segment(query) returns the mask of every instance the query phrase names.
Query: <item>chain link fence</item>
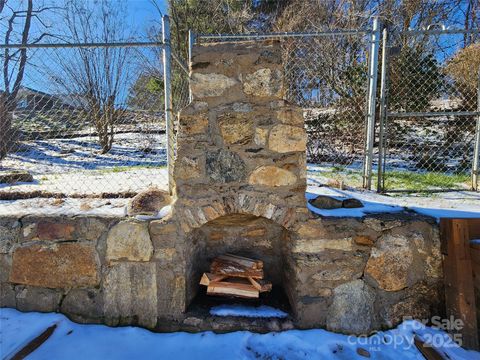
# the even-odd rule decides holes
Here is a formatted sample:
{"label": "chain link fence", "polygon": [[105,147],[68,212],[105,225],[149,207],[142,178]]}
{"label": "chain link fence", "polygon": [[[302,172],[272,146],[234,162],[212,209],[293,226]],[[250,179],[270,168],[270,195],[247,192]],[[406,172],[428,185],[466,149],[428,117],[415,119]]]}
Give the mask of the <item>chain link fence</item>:
{"label": "chain link fence", "polygon": [[20,70],[23,74],[21,85],[17,87],[2,75],[0,92],[1,98],[0,114],[2,130],[0,134],[1,153],[0,196],[1,200],[29,198],[128,198],[149,187],[167,188],[165,120],[162,51],[162,43],[98,44],[70,46],[55,45],[11,47],[2,56],[18,53],[24,49],[27,55],[24,69],[12,67],[11,78],[15,78]]}
{"label": "chain link fence", "polygon": [[438,30],[411,31],[393,35],[388,39],[386,51],[386,69],[384,83],[386,108],[384,121],[385,149],[381,151],[383,164],[380,170],[379,187],[380,191],[440,191],[476,189],[478,185],[478,165],[474,160],[478,155],[478,132],[476,128],[479,121],[480,43],[475,43],[479,32],[446,30]]}

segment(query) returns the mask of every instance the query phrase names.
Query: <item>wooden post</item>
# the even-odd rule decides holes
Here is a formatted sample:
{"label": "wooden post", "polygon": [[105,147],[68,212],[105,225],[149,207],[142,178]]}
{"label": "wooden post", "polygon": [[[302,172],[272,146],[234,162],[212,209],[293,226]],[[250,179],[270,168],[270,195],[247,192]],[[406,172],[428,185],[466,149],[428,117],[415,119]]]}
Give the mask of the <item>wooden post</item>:
{"label": "wooden post", "polygon": [[445,287],[447,318],[452,317],[463,320],[463,328],[458,331],[462,334],[463,347],[471,349],[478,350],[479,346],[477,328],[476,308],[470,251],[469,221],[466,219],[441,219],[440,225],[442,242],[442,251],[444,256],[443,263]]}

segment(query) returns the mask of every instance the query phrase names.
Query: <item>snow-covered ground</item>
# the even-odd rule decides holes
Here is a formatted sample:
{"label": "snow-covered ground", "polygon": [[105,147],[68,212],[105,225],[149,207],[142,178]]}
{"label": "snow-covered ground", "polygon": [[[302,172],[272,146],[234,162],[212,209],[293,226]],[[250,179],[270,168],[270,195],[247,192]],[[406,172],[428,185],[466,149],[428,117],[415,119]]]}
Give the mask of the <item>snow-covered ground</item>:
{"label": "snow-covered ground", "polygon": [[[308,204],[310,210],[323,216],[344,217],[360,217],[374,213],[391,213],[410,210],[437,218],[443,217],[474,218],[480,217],[480,192],[462,191],[449,192],[420,196],[409,195],[397,196],[387,196],[370,191],[354,190],[342,190],[319,185],[315,179],[309,178],[306,196],[307,200],[321,194],[341,198],[352,197],[360,200],[364,203],[364,208],[351,209],[319,210]],[[70,215],[83,214],[113,216],[125,216],[125,209],[128,199],[93,199],[87,198],[83,199],[71,198],[59,199],[35,198],[11,201],[4,200],[0,202],[0,216],[15,214],[19,216],[33,214],[63,214]],[[113,177],[99,180],[105,182],[105,191],[114,192],[130,179],[134,182],[136,172],[141,170],[133,170],[113,174]],[[166,169],[147,169],[160,180],[152,185],[165,189],[167,188],[167,178]],[[85,180],[83,184],[87,188],[94,185]],[[143,175],[147,174],[146,169]],[[138,190],[146,188],[142,187]]]}
{"label": "snow-covered ground", "polygon": [[344,359],[366,359],[367,353],[371,359],[395,360],[400,359],[425,359],[413,343],[415,336],[428,344],[434,344],[436,350],[447,359],[458,360],[471,360],[480,359],[480,353],[465,350],[454,343],[444,331],[427,327],[416,321],[406,321],[397,328],[389,331],[379,332],[368,337],[357,337],[338,334],[319,329],[307,330],[293,330],[263,334],[242,331],[223,334],[204,332],[194,334],[181,332],[169,333],[153,333],[144,329],[133,327],[112,328],[101,325],[81,325],[71,322],[64,315],[53,313],[21,313],[15,309],[0,309],[0,358],[9,359],[22,349],[50,326],[56,325],[52,335],[27,357],[31,359],[177,359],[219,360],[232,359],[269,359],[273,360],[280,359],[288,360],[309,359],[335,360]]}
{"label": "snow-covered ground", "polygon": [[23,142],[17,151],[8,155],[0,164],[3,171],[14,170],[25,170],[32,174],[34,179],[34,183],[0,184],[0,190],[23,191],[41,191],[80,195],[91,194],[137,191],[152,186],[163,186],[166,182],[166,170],[162,169],[166,164],[165,134],[124,133],[116,134],[113,148],[107,153],[102,155],[96,137],[89,136],[66,139],[54,139]]}
{"label": "snow-covered ground", "polygon": [[318,195],[327,195],[339,198],[345,198],[352,197],[361,200],[364,205],[364,208],[348,209],[343,208],[331,210],[320,210],[315,208],[308,204],[309,209],[323,216],[346,217],[346,216],[361,217],[368,214],[375,213],[388,213],[399,212],[405,210],[410,210],[436,218],[446,217],[459,218],[480,218],[480,192],[461,191],[433,194],[430,196],[415,196],[411,195],[397,196],[388,196],[376,193],[372,191],[350,190],[343,190],[322,186],[313,185],[307,187],[306,199],[311,199]]}

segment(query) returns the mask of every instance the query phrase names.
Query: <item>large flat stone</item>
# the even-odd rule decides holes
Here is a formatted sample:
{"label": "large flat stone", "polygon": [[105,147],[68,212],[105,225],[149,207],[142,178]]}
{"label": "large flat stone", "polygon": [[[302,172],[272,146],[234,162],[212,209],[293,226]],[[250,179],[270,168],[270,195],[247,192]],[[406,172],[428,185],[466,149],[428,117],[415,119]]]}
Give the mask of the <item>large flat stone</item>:
{"label": "large flat stone", "polygon": [[352,250],[352,238],[344,238],[342,239],[300,239],[295,241],[293,247],[292,251],[295,253],[317,253],[321,252],[326,249],[343,250],[348,251]]}
{"label": "large flat stone", "polygon": [[59,311],[59,305],[62,298],[62,293],[56,290],[26,286],[17,286],[15,290],[16,294],[16,306],[19,310],[24,311],[53,312]]}
{"label": "large flat stone", "polygon": [[288,186],[296,184],[297,179],[296,175],[289,171],[275,166],[261,166],[252,172],[249,178],[249,184],[256,185],[262,185],[274,187],[283,186]]}
{"label": "large flat stone", "polygon": [[75,243],[63,243],[59,244],[33,244],[17,248],[14,253],[9,282],[49,288],[69,288],[95,286],[99,284],[98,265],[98,261],[96,252],[93,246]]}
{"label": "large flat stone", "polygon": [[408,236],[392,235],[387,233],[377,240],[377,247],[373,248],[365,270],[365,274],[373,278],[381,289],[388,291],[397,291],[405,288],[411,284],[416,278],[422,275],[423,270],[414,266],[414,254],[410,247],[410,240]]}
{"label": "large flat stone", "polygon": [[246,174],[246,166],[244,162],[237,153],[225,149],[221,149],[216,151],[208,152],[206,158],[206,173],[214,182],[227,183],[245,180]]}
{"label": "large flat stone", "polygon": [[107,238],[107,246],[106,257],[108,261],[128,260],[133,261],[149,261],[153,253],[153,248],[148,229],[148,222],[122,221],[110,229]]}
{"label": "large flat stone", "polygon": [[261,97],[281,96],[282,88],[282,73],[277,69],[263,68],[255,71],[254,73],[246,75],[243,85],[244,92],[249,95]]}
{"label": "large flat stone", "polygon": [[202,134],[206,134],[208,127],[208,117],[206,113],[198,113],[200,114],[190,115],[190,116],[182,114],[179,118],[179,125],[181,129],[181,134],[185,136],[190,136]]}
{"label": "large flat stone", "polygon": [[107,324],[112,326],[135,323],[139,325],[152,328],[156,325],[157,319],[157,293],[156,270],[154,263],[118,263],[109,268],[103,283],[103,291],[104,313]]}
{"label": "large flat stone", "polygon": [[269,138],[268,142],[270,150],[281,153],[294,152],[301,152],[306,151],[306,145],[307,139],[305,130],[299,127],[292,126],[288,125],[279,124],[272,128],[269,134]]}
{"label": "large flat stone", "polygon": [[129,216],[142,215],[146,215],[153,216],[157,215],[160,210],[165,206],[170,205],[171,201],[171,197],[168,191],[155,188],[151,188],[140,192],[128,202],[127,213]]}
{"label": "large flat stone", "polygon": [[327,329],[329,330],[352,334],[367,334],[372,330],[374,310],[375,294],[374,290],[361,280],[355,280],[338,286],[334,290],[334,296],[332,305],[328,308]]}
{"label": "large flat stone", "polygon": [[244,145],[250,142],[254,138],[253,120],[244,114],[226,113],[218,116],[218,123],[223,140],[225,144],[229,145],[236,144],[240,145]]}
{"label": "large flat stone", "polygon": [[226,76],[222,74],[213,73],[209,74],[194,73],[191,77],[190,84],[193,96],[197,99],[198,98],[221,96],[228,89],[239,83],[237,79]]}

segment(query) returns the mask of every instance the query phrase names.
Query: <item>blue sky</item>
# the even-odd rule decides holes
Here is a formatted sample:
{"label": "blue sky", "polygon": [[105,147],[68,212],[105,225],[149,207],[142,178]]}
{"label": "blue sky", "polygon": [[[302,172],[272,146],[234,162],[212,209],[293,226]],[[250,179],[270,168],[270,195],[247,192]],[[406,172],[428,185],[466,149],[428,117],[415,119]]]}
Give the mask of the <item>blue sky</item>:
{"label": "blue sky", "polygon": [[[129,24],[141,34],[145,34],[148,29],[154,26],[159,24],[160,20],[158,12],[156,8],[151,0],[126,0],[126,4],[127,10],[126,14],[127,18],[126,19]],[[163,13],[167,15],[167,0],[157,0],[157,3]]]}
{"label": "blue sky", "polygon": [[[149,29],[154,26],[158,26],[161,22],[160,15],[153,1],[155,1],[162,13],[167,14],[168,0],[128,0],[124,0],[123,4],[125,8],[125,23],[129,30],[134,30],[140,40],[144,40]],[[57,11],[50,11],[43,13],[42,20],[45,24],[52,25],[48,32],[56,33],[61,32],[62,20],[62,14]],[[34,0],[34,8],[46,6],[51,6],[63,8],[66,0]],[[26,0],[8,0],[7,4],[16,10],[21,9],[25,9],[26,5]],[[40,26],[39,21],[32,21],[31,37],[34,38],[36,33],[41,33],[46,30]],[[0,22],[0,39],[3,39],[6,29],[6,23]],[[6,8],[3,15],[8,17],[11,14],[9,9]],[[80,0],[87,4],[96,2],[96,0]],[[19,37],[15,36],[10,42],[19,42]],[[23,21],[19,21],[20,28]],[[114,2],[117,0],[111,0]]]}

